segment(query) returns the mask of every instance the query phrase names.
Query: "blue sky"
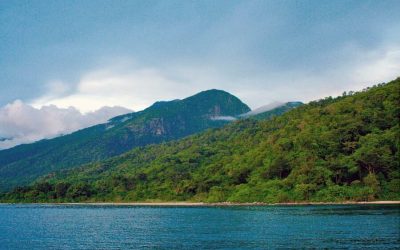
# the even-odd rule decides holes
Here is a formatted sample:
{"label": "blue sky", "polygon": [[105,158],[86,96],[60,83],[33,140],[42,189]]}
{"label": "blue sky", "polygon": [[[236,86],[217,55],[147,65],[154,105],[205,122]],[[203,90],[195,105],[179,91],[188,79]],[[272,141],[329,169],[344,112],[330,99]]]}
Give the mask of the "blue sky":
{"label": "blue sky", "polygon": [[219,88],[233,93],[254,108],[275,101],[301,100],[308,101],[330,95],[336,95],[345,90],[360,89],[371,84],[390,80],[399,75],[400,57],[400,1],[293,1],[76,1],[9,1],[0,1],[0,86],[0,107],[19,99],[36,107],[51,104],[63,107],[73,106],[82,111],[94,110],[100,107],[117,105],[136,110],[141,109],[160,99],[166,100],[184,97],[208,88]]}

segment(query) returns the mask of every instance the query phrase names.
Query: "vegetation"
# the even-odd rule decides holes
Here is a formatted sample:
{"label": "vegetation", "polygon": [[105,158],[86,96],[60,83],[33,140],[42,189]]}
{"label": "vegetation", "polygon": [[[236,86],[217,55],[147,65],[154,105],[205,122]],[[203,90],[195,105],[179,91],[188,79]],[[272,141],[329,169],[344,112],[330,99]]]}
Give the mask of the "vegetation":
{"label": "vegetation", "polygon": [[400,128],[399,122],[400,112],[400,78],[394,81],[376,86],[357,93],[345,93],[340,97],[334,98],[330,97],[301,106],[271,120],[263,121],[252,119],[242,120],[176,141],[143,147],[134,149],[120,156],[67,171],[60,171],[40,179],[34,185],[17,188],[11,192],[2,195],[2,201],[17,202],[126,201],[151,201],[262,202],[315,201],[342,201],[346,200],[361,201],[380,199],[400,200],[399,140]]}
{"label": "vegetation", "polygon": [[10,149],[0,151],[0,190],[9,190],[15,186],[29,184],[40,176],[59,170],[70,169],[80,165],[105,159],[121,154],[135,147],[177,139],[210,128],[219,127],[227,123],[227,121],[210,119],[214,116],[233,116],[248,112],[250,108],[234,96],[226,92],[218,90],[208,90],[182,100],[176,100],[168,102],[157,102],[150,107],[142,111],[113,118],[108,123],[95,126],[64,136],[27,145],[23,145]]}

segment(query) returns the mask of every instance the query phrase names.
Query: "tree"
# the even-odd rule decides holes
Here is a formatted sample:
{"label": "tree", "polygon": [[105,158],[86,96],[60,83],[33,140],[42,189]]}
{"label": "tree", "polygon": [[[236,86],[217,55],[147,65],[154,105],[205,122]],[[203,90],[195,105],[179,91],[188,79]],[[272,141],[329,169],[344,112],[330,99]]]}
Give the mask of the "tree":
{"label": "tree", "polygon": [[281,179],[285,178],[290,174],[291,168],[291,167],[288,160],[281,156],[278,156],[273,162],[267,169],[263,174],[263,177],[266,179],[270,179],[277,178]]}
{"label": "tree", "polygon": [[47,193],[53,190],[53,186],[47,182],[40,182],[36,184],[34,188],[39,192],[46,193]]}
{"label": "tree", "polygon": [[71,185],[68,189],[67,196],[73,198],[85,198],[89,197],[92,193],[91,194],[90,186],[86,183],[82,182],[78,182],[78,183]]}
{"label": "tree", "polygon": [[365,177],[364,176],[363,181],[365,185],[371,189],[371,195],[370,199],[376,198],[374,197],[379,193],[380,189],[380,184],[375,174],[371,173],[370,173]]}
{"label": "tree", "polygon": [[353,156],[355,160],[363,169],[367,170],[367,174],[370,173],[376,173],[381,172],[387,174],[388,169],[396,165],[396,160],[387,141],[381,132],[377,133],[372,133],[365,136],[361,138],[359,143],[360,147],[356,150]]}
{"label": "tree", "polygon": [[70,185],[70,184],[64,182],[60,182],[55,185],[55,193],[57,198],[64,198],[67,192]]}

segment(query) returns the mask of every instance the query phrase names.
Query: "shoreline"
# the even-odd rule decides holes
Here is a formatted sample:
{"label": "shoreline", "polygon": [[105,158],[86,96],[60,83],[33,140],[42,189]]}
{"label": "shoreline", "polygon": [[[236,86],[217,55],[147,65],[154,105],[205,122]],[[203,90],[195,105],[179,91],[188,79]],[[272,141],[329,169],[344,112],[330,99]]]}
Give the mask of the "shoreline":
{"label": "shoreline", "polygon": [[400,205],[400,201],[359,201],[361,202],[353,201],[345,201],[343,202],[296,202],[274,203],[264,203],[260,202],[246,203],[220,202],[215,203],[195,202],[80,202],[58,203],[0,203],[0,205],[57,205],[61,206],[65,205],[70,206],[126,206],[149,207],[214,207],[224,207],[257,206],[299,206],[322,205]]}

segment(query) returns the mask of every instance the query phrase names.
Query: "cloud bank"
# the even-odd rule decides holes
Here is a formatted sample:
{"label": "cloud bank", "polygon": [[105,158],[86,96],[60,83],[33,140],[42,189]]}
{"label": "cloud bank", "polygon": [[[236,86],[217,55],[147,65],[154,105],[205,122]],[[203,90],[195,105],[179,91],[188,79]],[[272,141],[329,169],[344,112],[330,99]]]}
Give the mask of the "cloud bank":
{"label": "cloud bank", "polygon": [[0,150],[12,147],[24,143],[28,143],[40,140],[46,138],[50,138],[64,134],[67,134],[86,127],[105,122],[109,119],[115,116],[131,112],[131,110],[120,107],[103,107],[93,112],[83,114],[74,107],[60,108],[54,105],[44,106],[38,109],[26,104],[19,100],[17,100],[0,108]]}
{"label": "cloud bank", "polygon": [[182,81],[175,79],[159,69],[148,67],[137,67],[132,61],[112,63],[115,65],[92,70],[83,74],[76,83],[58,81],[48,84],[46,92],[41,96],[35,99],[31,102],[33,106],[38,108],[48,105],[55,105],[59,107],[66,108],[71,106],[75,107],[82,112],[88,112],[96,110],[104,106],[110,106],[114,105],[126,107],[136,110],[141,110],[149,106],[156,101],[183,98],[193,93],[193,89],[186,85]]}
{"label": "cloud bank", "polygon": [[267,103],[276,102],[283,103],[291,101],[299,101],[306,102],[329,96],[340,96],[342,92],[352,90],[357,91],[377,83],[393,80],[399,76],[400,60],[400,46],[387,46],[374,50],[367,50],[352,44],[348,44],[338,51],[332,52],[332,58],[328,58],[321,66],[298,68],[275,69],[266,67],[261,69],[256,67],[250,69],[245,66],[233,70],[230,65],[221,66],[217,63],[205,66],[201,64],[172,64],[167,67],[148,67],[136,64],[133,59],[126,59],[121,62],[112,62],[112,66],[106,65],[86,72],[75,82],[66,82],[60,81],[50,82],[45,93],[29,102],[35,107],[39,108],[49,105],[55,105],[62,108],[75,107],[82,112],[94,111],[104,106],[110,106],[114,105],[126,107],[135,110],[142,110],[157,101],[166,100],[181,99],[207,89],[216,88],[225,90],[235,95],[251,107],[259,107]]}

